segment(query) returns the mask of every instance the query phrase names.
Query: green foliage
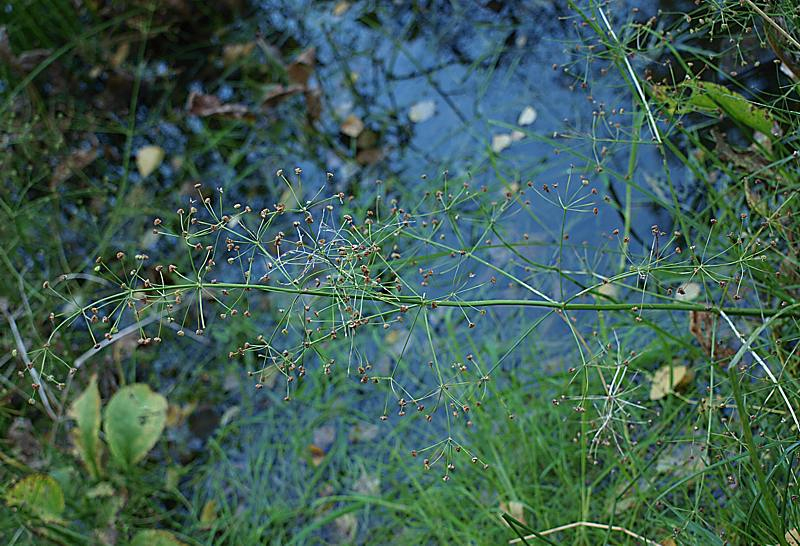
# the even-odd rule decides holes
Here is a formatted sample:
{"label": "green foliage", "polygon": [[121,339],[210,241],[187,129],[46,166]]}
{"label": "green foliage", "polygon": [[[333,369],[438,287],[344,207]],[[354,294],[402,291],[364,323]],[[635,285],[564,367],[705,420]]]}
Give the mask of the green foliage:
{"label": "green foliage", "polygon": [[101,402],[97,384],[97,376],[93,375],[83,393],[75,399],[70,408],[68,415],[76,421],[76,427],[73,432],[73,440],[84,463],[92,478],[98,478],[102,473],[101,459],[102,455],[102,444],[99,437],[101,418]]}
{"label": "green foliage", "polygon": [[176,539],[173,534],[167,531],[159,530],[144,530],[138,532],[133,538],[130,543],[130,546],[182,546],[184,543]]}
{"label": "green foliage", "polygon": [[19,507],[46,522],[59,522],[65,509],[65,501],[62,489],[58,482],[50,476],[45,474],[32,474],[20,480],[5,494],[5,501],[10,506]]}
{"label": "green foliage", "polygon": [[114,458],[124,469],[128,469],[145,457],[157,442],[165,426],[167,405],[166,399],[143,384],[135,384],[124,387],[115,393],[104,410],[104,429],[110,452]]}

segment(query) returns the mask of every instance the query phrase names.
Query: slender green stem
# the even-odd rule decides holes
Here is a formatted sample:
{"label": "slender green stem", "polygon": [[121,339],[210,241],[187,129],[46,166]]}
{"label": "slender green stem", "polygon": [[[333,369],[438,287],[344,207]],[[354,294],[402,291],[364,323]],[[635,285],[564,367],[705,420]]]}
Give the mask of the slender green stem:
{"label": "slender green stem", "polygon": [[[697,311],[718,314],[724,313],[733,316],[800,316],[800,303],[794,303],[778,309],[768,309],[737,307],[725,307],[686,302],[658,303],[643,302],[635,303],[580,303],[569,301],[514,299],[442,300],[420,296],[404,296],[376,293],[359,293],[360,298],[370,301],[376,301],[394,305],[450,307],[486,307],[501,306],[534,307],[566,311],[573,310],[606,311],[631,311],[635,312],[647,310],[670,311]],[[164,286],[132,288],[130,294],[142,294],[151,292],[224,289],[244,289],[274,293],[283,293],[333,298],[342,297],[331,291],[238,283],[208,283],[197,282]]]}

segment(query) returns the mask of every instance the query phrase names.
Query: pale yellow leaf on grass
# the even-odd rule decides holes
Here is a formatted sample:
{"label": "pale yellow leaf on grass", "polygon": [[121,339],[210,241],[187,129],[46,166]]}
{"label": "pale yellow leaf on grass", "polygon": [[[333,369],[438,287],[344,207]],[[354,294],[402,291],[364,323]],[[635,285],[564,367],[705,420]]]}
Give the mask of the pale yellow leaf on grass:
{"label": "pale yellow leaf on grass", "polygon": [[523,523],[526,523],[524,516],[524,506],[521,502],[517,501],[511,501],[507,503],[501,501],[499,507],[501,511],[506,513],[513,517],[516,520]]}
{"label": "pale yellow leaf on grass", "polygon": [[213,500],[208,500],[204,505],[199,518],[201,523],[204,527],[208,526],[212,523],[217,519],[217,503]]}
{"label": "pale yellow leaf on grass", "polygon": [[138,171],[142,177],[147,177],[159,167],[163,161],[165,156],[165,151],[160,146],[148,145],[138,149],[136,157],[136,163]]}
{"label": "pale yellow leaf on grass", "polygon": [[800,546],[800,531],[796,528],[792,528],[794,529],[788,530],[785,534],[785,538],[789,546]]}
{"label": "pale yellow leaf on grass", "polygon": [[671,393],[686,385],[693,379],[694,375],[690,369],[683,365],[675,366],[664,366],[658,369],[653,376],[650,394],[650,400],[659,400]]}

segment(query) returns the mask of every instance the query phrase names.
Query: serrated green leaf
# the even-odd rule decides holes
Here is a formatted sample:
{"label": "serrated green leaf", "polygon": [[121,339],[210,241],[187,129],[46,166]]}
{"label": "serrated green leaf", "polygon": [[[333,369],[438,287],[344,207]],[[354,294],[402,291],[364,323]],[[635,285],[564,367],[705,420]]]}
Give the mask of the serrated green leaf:
{"label": "serrated green leaf", "polygon": [[130,546],[184,546],[184,543],[180,541],[170,532],[162,530],[144,530],[138,532],[134,537],[130,543]]}
{"label": "serrated green leaf", "polygon": [[73,440],[82,459],[92,477],[97,478],[102,474],[101,462],[102,444],[99,438],[101,419],[101,403],[97,383],[97,375],[92,375],[89,384],[83,392],[72,404],[68,413],[69,417],[75,420],[77,424],[77,428],[73,430]]}
{"label": "serrated green leaf", "polygon": [[166,419],[167,401],[163,396],[154,392],[145,384],[134,384],[120,389],[111,399],[105,409],[104,428],[109,449],[113,457],[122,467],[127,469],[141,460],[152,448],[159,438],[164,428]]}
{"label": "serrated green leaf", "polygon": [[13,486],[5,495],[6,503],[10,506],[18,506],[47,522],[58,522],[65,508],[65,502],[62,488],[55,479],[48,475],[42,474],[34,474],[24,478]]}

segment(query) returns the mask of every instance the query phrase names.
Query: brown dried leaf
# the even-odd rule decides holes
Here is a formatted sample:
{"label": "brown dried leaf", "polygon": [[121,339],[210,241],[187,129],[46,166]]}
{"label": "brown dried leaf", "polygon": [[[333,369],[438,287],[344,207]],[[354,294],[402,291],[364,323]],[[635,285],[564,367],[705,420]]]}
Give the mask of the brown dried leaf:
{"label": "brown dried leaf", "polygon": [[191,92],[187,100],[186,109],[192,115],[203,117],[218,115],[240,119],[243,118],[253,118],[254,116],[245,105],[237,103],[223,103],[217,96]]}
{"label": "brown dried leaf", "polygon": [[306,87],[309,79],[315,68],[316,56],[316,49],[312,47],[305,50],[298,55],[293,62],[288,65],[286,70],[288,74],[289,80],[292,84],[300,85]]}
{"label": "brown dried leaf", "polygon": [[351,114],[344,120],[340,126],[341,133],[352,138],[357,138],[365,128],[363,121],[358,116]]}
{"label": "brown dried leaf", "polygon": [[359,164],[364,165],[372,165],[378,163],[384,156],[384,151],[380,148],[371,148],[373,149],[359,150],[356,156],[356,160]]}
{"label": "brown dried leaf", "polygon": [[713,318],[710,313],[698,311],[691,311],[689,317],[689,328],[690,332],[700,345],[704,352],[710,356],[713,354],[715,358],[723,362],[729,359],[735,354],[734,350],[717,342],[716,348],[712,350],[713,324]]}
{"label": "brown dried leaf", "polygon": [[800,546],[800,531],[796,528],[792,528],[794,529],[788,530],[785,534],[785,538],[789,546]]}
{"label": "brown dried leaf", "polygon": [[280,84],[269,86],[263,97],[262,104],[265,107],[273,107],[288,98],[304,91],[305,87],[301,85],[294,84],[287,86]]}
{"label": "brown dried leaf", "polygon": [[323,449],[313,444],[310,444],[308,449],[311,456],[312,463],[315,467],[320,465],[324,459],[326,454]]}

